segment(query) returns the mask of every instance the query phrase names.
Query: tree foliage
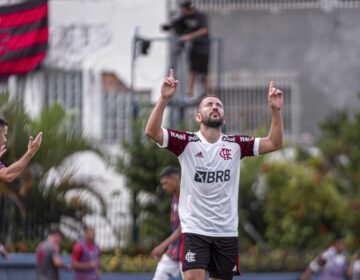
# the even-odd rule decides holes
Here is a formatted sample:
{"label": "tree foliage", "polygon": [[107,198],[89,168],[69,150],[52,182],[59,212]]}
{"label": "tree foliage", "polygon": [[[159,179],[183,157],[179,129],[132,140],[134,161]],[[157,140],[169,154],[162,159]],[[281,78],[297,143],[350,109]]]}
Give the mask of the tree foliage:
{"label": "tree foliage", "polygon": [[127,186],[132,192],[132,213],[134,224],[132,235],[132,240],[136,247],[150,247],[166,237],[170,232],[170,196],[164,193],[159,183],[159,173],[166,165],[178,165],[177,158],[164,149],[160,149],[156,144],[145,137],[141,120],[136,120],[134,123],[133,133],[131,139],[122,143],[122,148],[125,153],[117,159],[117,170],[127,178]]}
{"label": "tree foliage", "polygon": [[[21,103],[10,100],[3,94],[0,98],[0,114],[9,122],[8,151],[1,160],[8,165],[19,159],[26,152],[29,135],[36,135],[39,131],[43,131],[43,142],[37,153],[20,177],[12,183],[0,182],[0,189],[3,209],[0,218],[7,227],[2,229],[2,234],[8,242],[26,238],[40,238],[53,224],[59,224],[62,217],[69,217],[81,223],[83,216],[94,211],[87,203],[80,199],[76,199],[76,195],[70,200],[66,198],[70,190],[79,193],[84,191],[91,192],[103,207],[102,215],[106,210],[105,203],[101,195],[93,187],[94,178],[80,178],[75,175],[77,170],[69,168],[67,160],[79,152],[92,151],[100,154],[94,142],[83,137],[81,130],[77,127],[72,126],[73,121],[62,107],[57,104],[45,108],[37,118],[30,118]],[[55,173],[59,176],[56,180],[52,180],[50,175]]]}

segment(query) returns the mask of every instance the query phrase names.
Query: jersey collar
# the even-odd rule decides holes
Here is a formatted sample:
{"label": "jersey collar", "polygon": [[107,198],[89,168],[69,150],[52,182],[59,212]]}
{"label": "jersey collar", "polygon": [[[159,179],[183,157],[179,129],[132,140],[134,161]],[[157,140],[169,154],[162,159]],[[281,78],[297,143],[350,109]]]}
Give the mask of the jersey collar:
{"label": "jersey collar", "polygon": [[215,143],[209,143],[206,139],[202,134],[200,130],[196,133],[197,135],[201,141],[202,142],[206,143],[211,145],[216,144],[222,141],[223,136],[222,132],[220,135],[218,139]]}

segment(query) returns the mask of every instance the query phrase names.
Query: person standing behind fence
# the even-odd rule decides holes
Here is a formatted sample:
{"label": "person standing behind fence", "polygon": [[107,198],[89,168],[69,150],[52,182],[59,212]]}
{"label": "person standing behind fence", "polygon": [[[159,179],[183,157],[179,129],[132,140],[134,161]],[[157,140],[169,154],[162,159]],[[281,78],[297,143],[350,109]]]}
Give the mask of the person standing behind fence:
{"label": "person standing behind fence", "polygon": [[41,242],[37,247],[36,251],[37,271],[37,280],[59,280],[59,269],[61,268],[70,269],[70,266],[66,265],[63,261],[60,256],[60,249],[63,236],[59,229],[53,229],[50,233],[45,241]]}
{"label": "person standing behind fence", "polygon": [[191,0],[182,0],[179,4],[179,8],[182,15],[169,24],[162,25],[165,31],[172,29],[174,29],[177,35],[180,36],[179,45],[188,42],[190,43],[188,54],[189,71],[188,74],[186,90],[186,97],[190,100],[193,96],[193,90],[196,78],[199,77],[202,83],[203,91],[199,94],[204,95],[209,94],[210,89],[208,78],[208,73],[210,50],[210,45],[208,25],[206,14],[197,10]]}
{"label": "person standing behind fence", "polygon": [[72,255],[72,265],[74,273],[73,280],[98,280],[100,275],[100,250],[99,246],[95,242],[95,230],[92,226],[85,225],[83,228],[83,238],[76,242],[73,248]]}
{"label": "person standing behind fence", "polygon": [[345,243],[343,237],[336,237],[331,246],[318,256],[310,263],[306,270],[301,277],[300,280],[309,280],[314,273],[320,273],[318,280],[347,280],[347,274],[346,276],[348,266],[347,255],[345,249]]}
{"label": "person standing behind fence", "polygon": [[153,280],[168,280],[172,277],[177,277],[181,272],[181,265],[179,260],[181,231],[178,209],[180,190],[180,173],[177,167],[173,166],[168,166],[162,170],[160,174],[160,182],[164,191],[172,194],[171,213],[170,219],[171,223],[172,234],[152,250],[151,255],[154,257],[162,257],[157,266]]}

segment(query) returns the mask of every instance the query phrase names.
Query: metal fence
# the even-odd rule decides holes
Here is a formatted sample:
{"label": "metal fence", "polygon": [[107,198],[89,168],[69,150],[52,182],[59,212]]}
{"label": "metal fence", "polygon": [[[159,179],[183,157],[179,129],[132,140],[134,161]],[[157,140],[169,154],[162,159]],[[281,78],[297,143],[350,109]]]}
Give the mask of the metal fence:
{"label": "metal fence", "polygon": [[[227,122],[223,130],[226,134],[233,134],[244,133],[250,135],[256,135],[261,131],[267,132],[270,126],[271,118],[267,97],[268,93],[270,80],[276,81],[276,86],[284,92],[283,98],[284,98],[283,116],[284,128],[287,139],[295,141],[298,139],[299,135],[300,118],[299,113],[299,92],[295,74],[287,73],[259,73],[255,74],[244,72],[229,72],[221,75],[221,85],[212,89],[212,92],[220,97],[224,105]],[[189,104],[187,105],[174,107],[173,118],[178,121],[172,124],[181,124],[187,129],[197,129],[194,120],[197,104]]]}
{"label": "metal fence", "polygon": [[[119,246],[124,247],[129,239],[131,220],[130,214],[123,209],[124,198],[120,196],[114,196],[107,200],[106,213],[101,214],[95,210],[93,213],[83,217],[80,222],[64,214],[60,219],[59,224],[61,229],[69,240],[75,241],[82,236],[82,224],[85,223],[92,225],[96,228],[96,239],[101,248],[105,250],[112,249]],[[34,226],[30,217],[26,216],[21,220],[13,218],[17,215],[17,210],[12,200],[3,194],[0,194],[0,238],[1,242],[14,247],[13,250],[27,251],[32,250],[37,242],[45,238],[49,231],[49,227],[44,227],[42,224]],[[93,209],[97,208],[94,201],[89,200],[87,203]],[[46,220],[46,212],[44,212],[42,217],[37,217],[37,220]],[[16,225],[13,223],[17,220]]]}
{"label": "metal fence", "polygon": [[226,127],[226,132],[230,134],[241,132],[251,135],[256,135],[259,130],[263,130],[268,131],[271,121],[271,117],[267,99],[270,79],[276,81],[276,86],[284,92],[283,97],[284,106],[283,109],[283,118],[285,134],[289,138],[296,140],[299,134],[299,93],[295,75],[290,73],[260,73],[255,74],[243,72],[231,72],[225,73],[222,77],[222,86],[216,90],[223,101],[226,111],[228,121]]}
{"label": "metal fence", "polygon": [[238,11],[258,11],[263,10],[267,11],[288,10],[318,9],[329,11],[333,9],[346,8],[360,8],[360,0],[194,0],[195,5],[200,9],[208,12],[221,13],[230,13]]}

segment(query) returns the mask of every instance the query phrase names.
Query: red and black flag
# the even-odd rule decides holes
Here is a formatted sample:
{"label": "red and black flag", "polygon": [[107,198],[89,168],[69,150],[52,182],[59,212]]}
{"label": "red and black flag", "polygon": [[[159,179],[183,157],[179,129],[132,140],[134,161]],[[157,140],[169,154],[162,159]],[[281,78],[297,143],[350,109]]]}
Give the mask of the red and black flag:
{"label": "red and black flag", "polygon": [[16,74],[22,74],[33,70],[42,60],[45,56],[48,43],[48,7],[47,0],[33,0],[13,5],[0,7],[0,76],[6,76]]}

